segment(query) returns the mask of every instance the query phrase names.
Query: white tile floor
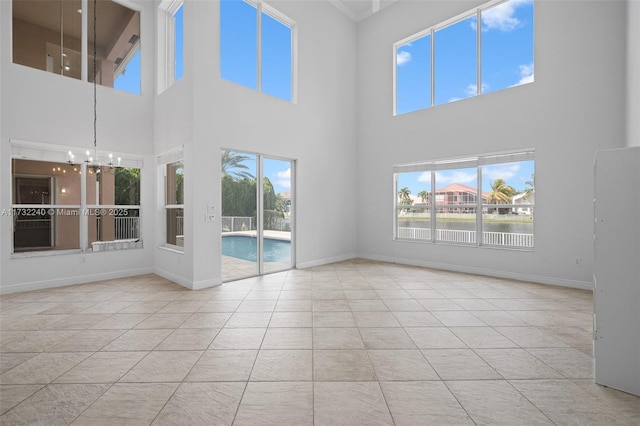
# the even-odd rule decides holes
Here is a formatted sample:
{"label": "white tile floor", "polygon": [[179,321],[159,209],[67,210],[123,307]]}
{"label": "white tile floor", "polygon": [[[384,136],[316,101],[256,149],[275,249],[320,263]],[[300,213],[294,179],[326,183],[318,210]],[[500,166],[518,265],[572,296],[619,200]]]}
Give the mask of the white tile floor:
{"label": "white tile floor", "polygon": [[225,424],[356,425],[394,424],[403,425],[476,424],[639,425],[640,421],[640,398],[594,384],[592,349],[592,296],[591,292],[368,261],[356,260],[304,270],[292,271],[230,283],[207,290],[191,291],[152,275],[3,296],[0,300],[0,423],[4,425]]}

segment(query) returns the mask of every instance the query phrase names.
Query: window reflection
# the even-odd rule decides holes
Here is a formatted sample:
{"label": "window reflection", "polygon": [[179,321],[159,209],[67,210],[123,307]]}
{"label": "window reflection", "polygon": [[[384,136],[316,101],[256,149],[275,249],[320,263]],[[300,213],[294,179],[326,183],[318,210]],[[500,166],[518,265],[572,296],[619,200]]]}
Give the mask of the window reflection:
{"label": "window reflection", "polygon": [[[81,80],[82,48],[82,20],[84,19],[81,0],[13,0],[12,5],[13,35],[13,62],[18,64]],[[89,0],[86,19],[88,24],[87,41],[88,81],[93,82],[95,73],[97,83],[104,86],[113,87],[135,94],[140,94],[140,12],[133,10],[113,1],[102,0],[97,2],[95,31],[96,35],[95,58],[94,57],[94,2]]]}

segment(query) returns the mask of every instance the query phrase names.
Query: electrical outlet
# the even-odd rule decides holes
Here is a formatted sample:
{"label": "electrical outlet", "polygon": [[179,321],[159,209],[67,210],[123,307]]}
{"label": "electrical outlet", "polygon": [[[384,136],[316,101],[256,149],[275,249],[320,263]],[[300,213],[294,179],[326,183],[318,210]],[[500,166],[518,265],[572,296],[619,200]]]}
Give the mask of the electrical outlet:
{"label": "electrical outlet", "polygon": [[80,263],[86,263],[86,256],[80,256]]}
{"label": "electrical outlet", "polygon": [[574,264],[577,266],[581,266],[581,258],[577,257],[578,258],[574,258]]}

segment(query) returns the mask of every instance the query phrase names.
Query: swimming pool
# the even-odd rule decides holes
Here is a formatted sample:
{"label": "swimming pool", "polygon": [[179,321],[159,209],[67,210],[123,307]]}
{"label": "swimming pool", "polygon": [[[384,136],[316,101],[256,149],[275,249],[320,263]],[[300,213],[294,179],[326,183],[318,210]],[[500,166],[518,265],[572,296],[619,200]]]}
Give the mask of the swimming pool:
{"label": "swimming pool", "polygon": [[[222,236],[222,255],[229,256],[253,262],[256,262],[257,246],[257,240],[255,237],[240,235]],[[264,262],[287,262],[291,260],[291,241],[264,238]]]}

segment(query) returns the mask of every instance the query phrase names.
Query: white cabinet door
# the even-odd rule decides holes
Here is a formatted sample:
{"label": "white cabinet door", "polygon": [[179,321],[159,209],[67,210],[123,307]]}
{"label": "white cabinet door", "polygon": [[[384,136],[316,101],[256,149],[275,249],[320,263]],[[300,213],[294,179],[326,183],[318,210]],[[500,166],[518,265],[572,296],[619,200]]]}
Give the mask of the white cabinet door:
{"label": "white cabinet door", "polygon": [[598,152],[595,165],[595,221],[594,310],[596,383],[640,395],[640,147]]}

